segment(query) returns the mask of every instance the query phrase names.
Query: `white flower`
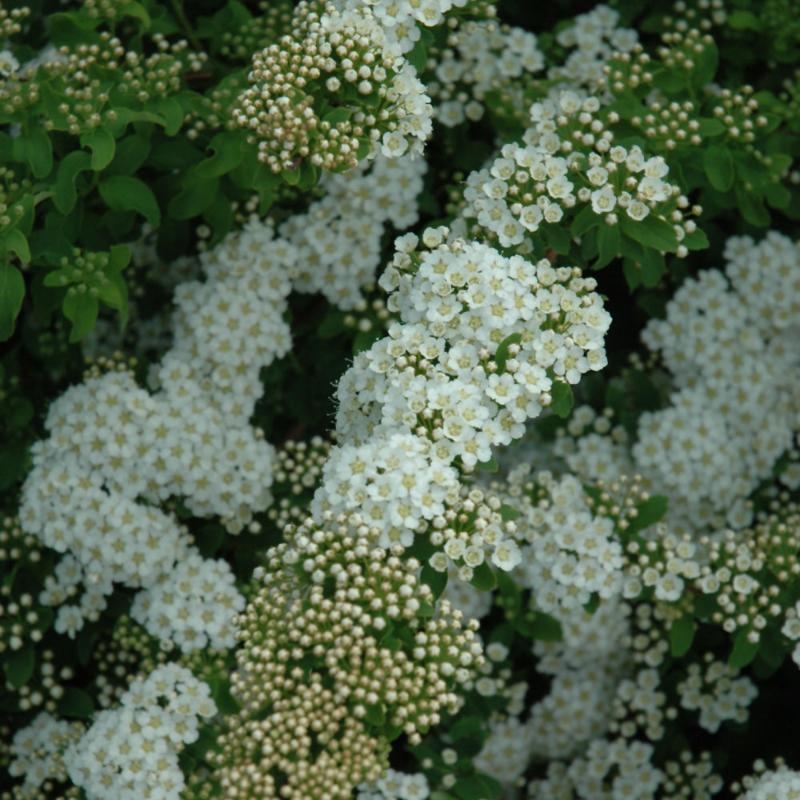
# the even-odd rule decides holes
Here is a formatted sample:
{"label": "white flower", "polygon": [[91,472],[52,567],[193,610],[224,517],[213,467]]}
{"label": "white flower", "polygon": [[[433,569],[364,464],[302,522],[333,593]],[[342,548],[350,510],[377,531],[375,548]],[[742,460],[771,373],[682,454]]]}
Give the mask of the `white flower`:
{"label": "white flower", "polygon": [[515,568],[521,562],[521,553],[517,545],[511,540],[504,540],[496,546],[492,555],[492,560],[495,565],[501,569],[508,572]]}
{"label": "white flower", "polygon": [[638,200],[632,200],[626,210],[626,212],[630,218],[636,221],[641,221],[649,215],[650,209],[643,203]]}
{"label": "white flower", "polygon": [[594,190],[591,194],[592,209],[597,214],[602,214],[609,213],[616,207],[616,197],[613,189],[610,185],[606,185],[601,188]]}
{"label": "white flower", "polygon": [[7,77],[16,72],[20,66],[18,61],[11,51],[7,50],[2,50],[0,53],[0,75]]}

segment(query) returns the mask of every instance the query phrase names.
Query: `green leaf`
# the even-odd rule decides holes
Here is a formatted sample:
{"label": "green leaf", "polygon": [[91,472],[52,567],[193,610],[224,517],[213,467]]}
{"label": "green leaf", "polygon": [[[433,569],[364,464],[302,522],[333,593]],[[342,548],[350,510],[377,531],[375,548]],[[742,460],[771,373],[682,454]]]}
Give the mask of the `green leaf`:
{"label": "green leaf", "polygon": [[420,578],[421,581],[431,588],[435,598],[440,597],[446,586],[448,579],[448,575],[447,571],[439,571],[435,569],[429,564],[425,564],[422,568]]}
{"label": "green leaf", "polygon": [[217,196],[219,188],[219,179],[194,179],[186,183],[184,187],[170,202],[168,208],[169,214],[179,220],[186,220],[201,214],[213,204]]}
{"label": "green leaf", "polygon": [[550,408],[553,413],[562,418],[568,417],[571,412],[574,405],[574,396],[573,391],[570,385],[564,381],[558,379],[553,381],[550,393],[552,398]]}
{"label": "green leaf", "polygon": [[322,121],[329,123],[332,127],[342,122],[348,121],[351,117],[353,113],[352,109],[345,107],[339,107],[333,109],[325,114],[322,118]]}
{"label": "green leaf", "polygon": [[101,182],[99,186],[100,194],[110,209],[117,211],[136,211],[146,218],[153,228],[157,228],[160,222],[161,214],[156,198],[151,189],[142,180],[124,175],[112,175]]}
{"label": "green leaf", "polygon": [[209,683],[211,690],[212,698],[220,713],[225,714],[233,714],[239,711],[240,707],[230,691],[230,684],[228,680],[223,678],[214,678]]}
{"label": "green leaf", "polygon": [[292,169],[282,171],[281,175],[286,183],[292,186],[296,186],[300,180],[301,174],[299,166]]}
{"label": "green leaf", "polygon": [[364,719],[368,724],[378,727],[382,726],[385,722],[386,718],[385,712],[383,704],[377,703],[367,707]]}
{"label": "green leaf", "polygon": [[114,245],[110,248],[109,271],[114,271],[116,272],[124,270],[130,262],[132,255],[131,247],[124,245]]}
{"label": "green leaf", "polygon": [[732,28],[738,30],[749,30],[758,31],[762,30],[762,22],[754,13],[744,10],[736,10],[728,15],[726,23]]}
{"label": "green leaf", "polygon": [[497,580],[494,571],[487,562],[484,561],[474,569],[471,584],[480,591],[492,591],[497,585]]}
{"label": "green leaf", "polygon": [[643,251],[641,259],[641,274],[642,282],[645,287],[651,288],[657,286],[666,270],[664,255],[657,251],[645,248]]}
{"label": "green leaf", "polygon": [[647,248],[651,248],[660,252],[674,252],[678,246],[678,241],[673,226],[664,220],[651,215],[640,221],[636,221],[629,217],[626,213],[622,213],[619,219],[624,235]]}
{"label": "green leaf", "polygon": [[91,168],[91,159],[88,153],[81,151],[73,151],[67,155],[60,161],[53,190],[53,200],[56,207],[62,214],[69,214],[74,207],[77,196],[75,181],[78,174]]}
{"label": "green leaf", "polygon": [[48,15],[47,21],[49,36],[56,45],[68,45],[72,46],[81,43],[96,41],[97,35],[91,33],[100,23],[100,18],[91,18],[87,15],[76,12],[59,12]]}
{"label": "green leaf", "polygon": [[694,66],[690,73],[690,77],[691,85],[696,89],[702,89],[713,80],[716,74],[719,60],[719,53],[715,43],[711,42],[705,44],[701,54],[693,53]]}
{"label": "green leaf", "polygon": [[713,188],[721,192],[729,191],[734,184],[735,174],[734,161],[730,151],[725,145],[712,144],[703,150],[703,164],[704,170]]}
{"label": "green leaf", "polygon": [[58,712],[60,716],[82,719],[90,719],[94,712],[94,703],[90,694],[80,688],[72,687],[68,687],[65,691],[60,700],[58,706]]}
{"label": "green leaf", "polygon": [[353,354],[355,355],[370,348],[376,341],[382,337],[381,331],[377,329],[373,329],[368,331],[360,331],[355,337],[353,341]]}
{"label": "green leaf", "polygon": [[598,259],[594,266],[595,268],[599,269],[608,265],[618,255],[621,244],[621,235],[619,225],[602,224],[599,229],[597,235],[598,251]]}
{"label": "green leaf", "polygon": [[642,116],[647,113],[647,110],[640,100],[633,91],[628,90],[617,95],[609,108],[619,114],[624,119],[630,119],[636,116]]}
{"label": "green leaf", "polygon": [[693,232],[686,235],[681,243],[686,246],[688,250],[693,251],[707,249],[709,246],[709,241],[705,233],[700,228],[696,228]]}
{"label": "green leaf", "polygon": [[18,257],[21,262],[25,264],[30,263],[31,259],[31,253],[27,239],[20,229],[16,228],[9,231],[2,239],[2,245],[5,253],[12,252]]}
{"label": "green leaf", "polygon": [[570,232],[573,238],[578,238],[593,228],[601,224],[602,220],[600,216],[593,211],[590,205],[586,205],[576,216],[571,225]]}
{"label": "green leaf", "polygon": [[465,738],[478,735],[482,732],[485,722],[483,718],[479,716],[467,716],[459,719],[449,728],[448,732],[453,741],[457,742]]}
{"label": "green leaf", "polygon": [[568,230],[559,226],[553,225],[545,225],[542,229],[548,245],[557,253],[561,255],[567,255],[570,251],[572,242],[572,238]]}
{"label": "green leaf", "polygon": [[791,192],[786,187],[779,183],[772,183],[764,187],[764,197],[767,203],[773,208],[781,210],[786,209],[790,204],[792,197]]}
{"label": "green leaf", "polygon": [[25,282],[23,276],[17,268],[6,262],[0,262],[0,341],[5,341],[14,333],[15,322],[21,308],[23,299],[25,295]]}
{"label": "green leaf", "polygon": [[156,110],[160,116],[164,118],[164,132],[169,136],[173,136],[180,130],[186,115],[180,102],[176,97],[163,97],[156,105]]}
{"label": "green leaf", "polygon": [[498,346],[495,353],[494,359],[497,365],[497,373],[502,374],[505,372],[506,364],[509,355],[508,350],[512,344],[520,344],[522,337],[521,333],[513,333],[504,339]]}
{"label": "green leaf", "polygon": [[696,629],[696,625],[692,616],[687,614],[675,620],[672,624],[669,632],[670,650],[672,656],[679,658],[685,655],[689,650],[693,641]]}
{"label": "green leaf", "polygon": [[746,627],[738,631],[735,637],[732,649],[728,659],[729,666],[740,669],[751,663],[757,654],[759,647],[758,643],[754,644],[749,641],[747,637],[749,631]]}
{"label": "green leaf", "polygon": [[13,689],[18,689],[23,686],[29,681],[33,674],[36,660],[34,648],[31,644],[27,644],[22,648],[11,653],[6,659],[4,665],[5,676],[7,681]]}
{"label": "green leaf", "polygon": [[478,470],[491,473],[495,473],[499,471],[499,465],[496,459],[493,457],[483,462],[478,462],[476,466]]}
{"label": "green leaf", "polygon": [[149,28],[151,24],[151,19],[145,7],[140,2],[125,2],[119,10],[119,14],[129,17],[139,19],[142,23],[142,27],[145,29]]}
{"label": "green leaf", "polygon": [[503,504],[500,509],[500,513],[503,521],[513,521],[519,518],[521,514],[517,509],[507,504]]}
{"label": "green leaf", "polygon": [[64,299],[62,307],[63,313],[72,323],[69,341],[73,344],[85,337],[92,329],[96,321],[99,308],[98,299],[85,292],[80,293],[74,290],[67,293]]}
{"label": "green leaf", "polygon": [[495,779],[482,774],[468,777],[464,777],[460,779],[453,785],[452,789],[456,796],[461,800],[499,800],[504,794],[502,785]]}
{"label": "green leaf", "polygon": [[744,219],[751,224],[757,227],[767,227],[770,223],[770,215],[764,204],[762,197],[756,194],[752,191],[745,190],[743,186],[737,185],[735,190],[737,203]]}
{"label": "green leaf", "polygon": [[550,642],[562,641],[563,637],[563,631],[560,622],[554,617],[544,612],[536,611],[534,619],[530,627],[530,636],[535,640]]}
{"label": "green leaf", "polygon": [[702,138],[719,136],[726,132],[727,128],[721,121],[715,118],[700,118],[699,123],[698,132]]}
{"label": "green leaf", "polygon": [[216,135],[211,141],[209,147],[214,151],[214,155],[201,162],[192,168],[192,173],[198,177],[206,179],[219,177],[232,171],[242,162],[247,146],[243,137],[239,132],[231,132],[227,131]]}
{"label": "green leaf", "polygon": [[629,520],[627,532],[631,534],[645,529],[655,524],[664,518],[668,509],[668,498],[661,495],[654,495],[637,505],[637,515]]}
{"label": "green leaf", "polygon": [[82,134],[80,141],[82,146],[87,147],[92,151],[91,158],[91,167],[93,171],[101,171],[110,164],[114,157],[116,148],[116,141],[113,135],[107,130],[102,127],[90,133]]}
{"label": "green leaf", "polygon": [[[412,49],[406,55],[406,59],[419,75],[425,70],[427,62],[428,50],[431,39],[422,35],[417,41]],[[428,33],[427,29],[422,29],[423,34]]]}
{"label": "green leaf", "polygon": [[22,132],[14,141],[12,146],[15,158],[28,164],[35,178],[43,178],[49,174],[53,166],[53,158],[52,145],[48,134],[43,127],[39,126]]}

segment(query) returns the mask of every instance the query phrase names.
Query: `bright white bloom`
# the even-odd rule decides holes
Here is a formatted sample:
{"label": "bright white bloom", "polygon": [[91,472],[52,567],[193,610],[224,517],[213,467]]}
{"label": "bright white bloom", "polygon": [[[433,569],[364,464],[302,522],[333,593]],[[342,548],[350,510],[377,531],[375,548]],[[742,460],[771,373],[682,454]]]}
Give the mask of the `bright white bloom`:
{"label": "bright white bloom", "polygon": [[85,791],[89,800],[146,800],[153,797],[162,800],[178,800],[185,786],[185,780],[178,762],[178,755],[183,746],[197,740],[200,720],[213,716],[217,712],[208,686],[194,677],[186,668],[170,663],[158,668],[145,679],[134,681],[123,695],[118,708],[99,712],[87,732],[65,752],[64,759],[71,781]]}
{"label": "bright white bloom", "polygon": [[82,723],[71,723],[56,719],[48,713],[40,713],[26,726],[16,731],[10,746],[11,761],[8,768],[9,774],[13,777],[23,777],[22,789],[24,793],[34,794],[45,781],[50,780],[61,782],[68,779],[63,759],[63,752],[84,733],[84,729]]}

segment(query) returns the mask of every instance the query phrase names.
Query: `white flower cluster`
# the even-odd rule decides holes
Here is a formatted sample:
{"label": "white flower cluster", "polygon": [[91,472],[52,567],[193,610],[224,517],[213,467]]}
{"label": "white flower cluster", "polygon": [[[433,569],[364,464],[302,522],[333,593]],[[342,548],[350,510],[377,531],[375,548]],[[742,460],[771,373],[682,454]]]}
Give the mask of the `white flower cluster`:
{"label": "white flower cluster", "polygon": [[401,53],[406,53],[413,49],[421,34],[418,24],[428,27],[440,26],[445,20],[445,14],[456,8],[463,8],[468,5],[469,0],[335,0],[337,6],[345,9],[356,10],[365,6],[369,7],[378,23],[384,28],[388,49]]}
{"label": "white flower cluster", "polygon": [[490,732],[484,742],[481,752],[475,757],[474,762],[476,768],[504,782],[512,783],[524,773],[530,760],[534,738],[534,733],[531,726],[512,716],[492,723]]}
{"label": "white flower cluster", "polygon": [[[428,229],[422,238],[427,249],[417,252],[418,238],[411,234],[397,239],[398,252],[381,279],[381,285],[390,292],[389,308],[401,317],[371,349],[359,355],[338,386],[337,446],[325,468],[323,484],[314,499],[314,513],[360,509],[367,519],[383,531],[385,539],[409,542],[413,532],[443,514],[446,503],[458,500],[458,466],[468,469],[490,458],[493,446],[508,444],[523,434],[525,421],[538,415],[550,403],[557,384],[576,384],[586,371],[601,369],[606,362],[603,340],[611,320],[594,290],[596,283],[573,268],[555,268],[545,259],[534,265],[519,256],[506,258],[487,245],[459,240],[444,244],[447,229]],[[511,553],[499,560],[516,561]]]}
{"label": "white flower cluster", "polygon": [[[359,162],[380,149],[392,158],[408,152],[420,154],[432,129],[432,103],[413,66],[406,61],[395,39],[366,3],[301,2],[296,5],[289,33],[253,55],[252,67],[247,75],[248,87],[238,95],[231,113],[233,124],[249,132],[248,141],[258,147],[258,158],[276,173],[297,170],[302,163],[333,172],[355,168]],[[321,98],[333,114],[318,115]]]}
{"label": "white flower cluster", "polygon": [[576,406],[569,419],[564,432],[554,443],[552,452],[564,461],[571,473],[585,482],[592,483],[602,482],[607,485],[625,475],[633,475],[635,470],[630,452],[629,438],[626,430],[620,425],[613,425],[611,419],[605,415],[598,415],[590,406]]}
{"label": "white flower cluster", "polygon": [[591,742],[585,754],[572,762],[568,769],[569,780],[573,783],[577,797],[587,800],[602,797],[619,798],[634,797],[638,800],[654,800],[665,775],[651,764],[653,748],[650,744],[637,741],[596,739]]}
{"label": "white flower cluster", "polygon": [[699,710],[699,726],[712,733],[716,733],[723,721],[732,720],[742,723],[747,721],[749,706],[758,694],[757,686],[747,676],[738,676],[738,671],[730,667],[724,662],[708,659],[706,666],[696,663],[689,664],[687,678],[678,684],[677,690],[682,708],[690,710]]}
{"label": "white flower cluster", "polygon": [[44,712],[37,715],[30,724],[16,732],[10,746],[11,761],[7,769],[11,777],[24,777],[21,787],[23,793],[34,793],[46,780],[66,781],[67,774],[63,759],[63,752],[83,735],[84,728],[81,723],[58,720],[48,713]]}
{"label": "white flower cluster", "polygon": [[558,44],[566,48],[574,49],[562,64],[551,67],[548,71],[548,79],[560,81],[571,88],[582,87],[594,92],[602,91],[606,84],[605,66],[616,53],[630,53],[638,42],[638,33],[633,29],[618,27],[619,12],[601,3],[588,12],[575,17],[573,24],[561,30],[556,37]]}
{"label": "white flower cluster", "polygon": [[800,796],[800,772],[783,767],[772,770],[767,770],[754,779],[751,777],[744,780],[748,790],[740,796],[740,800],[792,800]]}
{"label": "white flower cluster", "polygon": [[6,78],[17,72],[20,66],[19,62],[10,50],[5,49],[0,52],[0,77]]}
{"label": "white flower cluster", "polygon": [[668,305],[666,319],[650,321],[642,334],[645,344],[660,355],[675,379],[670,407],[642,415],[634,455],[638,469],[671,498],[671,518],[690,530],[707,525],[728,525],[739,529],[751,521],[746,500],[760,482],[770,476],[776,460],[793,446],[794,436],[800,427],[800,351],[795,345],[800,333],[800,246],[775,231],[758,243],[747,237],[734,237],[726,243],[726,271],[708,270],[684,282]]}
{"label": "white flower cluster", "polygon": [[[532,589],[538,607],[546,612],[558,614],[562,609],[578,608],[586,604],[595,592],[603,600],[620,597],[623,591],[625,562],[621,545],[616,535],[614,522],[610,518],[593,514],[581,482],[574,476],[568,474],[556,480],[548,471],[541,471],[534,477],[538,499],[528,500],[525,494],[515,497],[522,515],[517,521],[517,536],[524,544],[520,570],[523,584]],[[518,482],[526,477],[524,465],[514,472],[511,479]]]}
{"label": "white flower cluster", "polygon": [[[46,587],[43,602],[62,603],[81,582],[88,587],[80,605],[63,606],[58,613],[56,627],[74,636],[86,617],[95,618],[116,581],[134,588],[153,588],[156,609],[164,606],[164,593],[158,586],[176,582],[175,562],[187,554],[186,538],[174,518],[156,507],[170,497],[181,496],[193,515],[221,517],[230,531],[239,531],[253,512],[268,507],[274,450],[247,421],[263,389],[258,370],[289,350],[289,329],[281,317],[290,288],[288,270],[294,255],[291,246],[274,238],[270,226],[253,222],[202,257],[207,280],[181,284],[177,290],[173,346],[151,376],[159,388],[152,394],[138,386],[130,372],[111,372],[68,389],[50,408],[45,424],[51,436],[32,448],[34,466],[24,486],[20,516],[23,528],[57,551],[72,554]],[[242,599],[233,588],[231,570],[223,563],[206,563],[199,574],[218,580],[220,604],[209,629],[191,633],[176,615],[152,615],[147,611],[152,601],[139,604],[141,618],[156,627],[151,632],[188,649],[207,643],[222,648],[231,642],[230,626]],[[183,613],[207,606],[212,596],[182,600]],[[156,622],[168,618],[173,628]]]}
{"label": "white flower cluster", "polygon": [[294,246],[296,255],[292,278],[293,289],[304,292],[320,292],[334,305],[344,310],[354,309],[360,300],[362,291],[373,287],[381,255],[381,241],[387,222],[399,231],[416,223],[418,218],[417,198],[423,187],[423,177],[427,167],[426,160],[407,156],[391,159],[379,154],[374,160],[360,164],[356,169],[341,174],[325,173],[319,184],[326,194],[311,204],[306,212],[290,217],[279,229],[280,235]]}
{"label": "white flower cluster", "polygon": [[458,579],[458,571],[452,567],[448,572],[449,578],[442,597],[450,602],[453,607],[461,611],[465,618],[472,619],[481,619],[492,610],[492,597],[491,593],[478,590],[470,584]]}
{"label": "white flower cluster", "polygon": [[434,112],[437,120],[448,127],[456,126],[467,119],[475,121],[483,117],[485,100],[488,93],[503,88],[512,81],[517,81],[526,73],[531,74],[544,69],[544,55],[539,51],[536,35],[522,29],[503,26],[492,20],[471,20],[463,23],[448,35],[447,45],[438,59],[435,71],[436,80],[428,83],[428,90],[434,103]]}
{"label": "white flower cluster", "polygon": [[428,782],[423,773],[403,773],[390,768],[375,784],[369,786],[363,785],[356,790],[356,800],[427,800],[430,793]]}
{"label": "white flower cluster", "polygon": [[630,606],[620,600],[613,599],[601,603],[592,615],[581,607],[561,609],[556,616],[562,628],[563,640],[556,642],[534,641],[533,651],[538,657],[536,667],[538,672],[553,675],[548,694],[532,707],[528,724],[532,731],[532,751],[536,756],[550,760],[571,758],[581,751],[589,741],[605,733],[610,720],[608,710],[629,655],[624,642],[629,633]]}
{"label": "white flower cluster", "polygon": [[[677,185],[666,180],[669,168],[661,156],[647,157],[638,145],[627,147],[614,144],[614,136],[598,113],[602,104],[596,97],[581,98],[574,91],[561,92],[557,101],[548,99],[534,104],[530,112],[533,125],[525,132],[522,144],[510,143],[502,147],[500,156],[489,168],[470,175],[464,195],[467,204],[463,213],[496,238],[501,247],[530,249],[529,235],[537,232],[544,224],[555,225],[580,206],[589,207],[609,225],[618,225],[621,214],[638,223],[651,215],[673,227],[679,242],[696,229],[694,221],[684,221],[680,209],[688,207],[689,202]],[[679,246],[678,256],[686,255],[686,247]]]}
{"label": "white flower cluster", "polygon": [[184,652],[208,647],[229,648],[235,645],[235,615],[244,610],[245,600],[236,587],[233,574],[225,561],[202,558],[194,548],[187,548],[178,556],[174,568],[136,595],[130,612],[133,619],[141,623],[149,632],[163,641],[172,641]]}
{"label": "white flower cluster", "polygon": [[443,458],[439,457],[432,443],[424,438],[400,431],[374,437],[361,444],[343,444],[334,448],[323,470],[323,484],[315,495],[312,509],[319,517],[327,510],[358,510],[369,524],[382,530],[380,545],[386,547],[396,543],[408,547],[412,542],[415,531],[421,529],[425,521],[444,514],[446,502],[456,503],[460,486],[456,470]]}
{"label": "white flower cluster", "polygon": [[173,663],[159,667],[143,680],[135,680],[123,695],[119,708],[99,712],[87,732],[65,752],[64,759],[71,780],[86,792],[88,800],[104,800],[112,796],[116,800],[179,800],[186,783],[178,761],[178,755],[182,747],[198,739],[199,719],[212,717],[217,712],[208,686],[194,677],[190,671]]}
{"label": "white flower cluster", "polygon": [[[341,11],[332,10],[321,17],[321,29],[333,45],[337,37],[357,35],[362,41],[369,40],[370,47],[384,54],[387,61],[392,62],[393,73],[385,96],[391,101],[393,122],[390,130],[385,132],[381,139],[381,152],[391,158],[396,158],[408,152],[419,155],[423,152],[425,142],[432,132],[432,105],[424,84],[420,81],[414,68],[403,58],[401,42],[403,38],[401,31],[393,30],[387,19],[381,19],[379,10],[386,7],[371,8],[363,2],[350,3]],[[441,8],[436,8],[444,5],[448,11],[456,1],[465,4],[467,0],[428,0],[422,5],[425,11],[438,10],[440,17],[436,22],[429,14],[428,24],[433,25],[441,21]]]}

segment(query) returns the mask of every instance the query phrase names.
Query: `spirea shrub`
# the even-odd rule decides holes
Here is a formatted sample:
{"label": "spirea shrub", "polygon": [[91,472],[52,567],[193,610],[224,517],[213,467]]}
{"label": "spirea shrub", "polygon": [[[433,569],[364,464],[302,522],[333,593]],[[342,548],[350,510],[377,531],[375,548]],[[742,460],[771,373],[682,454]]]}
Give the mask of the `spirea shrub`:
{"label": "spirea shrub", "polygon": [[0,21],[0,800],[788,800],[800,797],[800,755],[792,728],[800,709],[800,111],[800,21],[791,0],[496,0],[2,0]]}

